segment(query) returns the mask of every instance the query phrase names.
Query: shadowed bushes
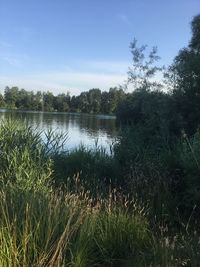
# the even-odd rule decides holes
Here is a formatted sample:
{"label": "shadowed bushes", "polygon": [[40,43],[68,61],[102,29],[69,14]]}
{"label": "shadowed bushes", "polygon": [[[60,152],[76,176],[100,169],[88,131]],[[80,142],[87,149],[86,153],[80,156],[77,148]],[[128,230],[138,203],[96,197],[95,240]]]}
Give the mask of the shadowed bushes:
{"label": "shadowed bushes", "polygon": [[[115,156],[120,166],[123,179],[121,179],[121,186],[125,192],[133,193],[137,193],[138,197],[144,201],[149,200],[154,213],[159,216],[165,213],[175,219],[178,217],[176,215],[177,209],[182,216],[189,217],[194,207],[199,211],[200,203],[199,193],[200,157],[200,136],[198,131],[193,137],[188,137],[184,133],[182,137],[178,138],[174,144],[163,142],[161,138],[151,140],[151,136],[149,136],[147,140],[140,128],[129,127],[122,135],[120,140],[115,147]],[[196,215],[198,217],[198,211]]]}

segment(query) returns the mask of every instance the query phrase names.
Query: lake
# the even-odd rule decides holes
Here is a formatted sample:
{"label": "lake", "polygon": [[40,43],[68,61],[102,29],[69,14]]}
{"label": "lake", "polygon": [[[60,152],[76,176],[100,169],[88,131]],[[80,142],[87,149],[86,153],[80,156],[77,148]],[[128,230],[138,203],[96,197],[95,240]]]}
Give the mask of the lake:
{"label": "lake", "polygon": [[44,112],[20,111],[12,111],[0,109],[0,120],[5,119],[10,117],[22,120],[26,120],[34,129],[37,127],[36,131],[47,131],[51,129],[58,133],[62,133],[67,134],[68,138],[65,145],[65,148],[70,150],[82,144],[90,148],[94,148],[96,144],[105,148],[109,153],[110,146],[115,140],[117,136],[117,128],[115,124],[116,120],[115,116],[99,115],[95,115],[72,113]]}

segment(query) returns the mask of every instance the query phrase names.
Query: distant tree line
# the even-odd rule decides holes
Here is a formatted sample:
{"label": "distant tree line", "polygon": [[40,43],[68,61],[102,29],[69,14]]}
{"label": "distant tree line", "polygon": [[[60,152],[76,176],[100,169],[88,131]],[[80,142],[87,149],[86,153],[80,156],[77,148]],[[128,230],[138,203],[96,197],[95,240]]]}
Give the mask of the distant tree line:
{"label": "distant tree line", "polygon": [[124,90],[117,88],[112,88],[108,91],[102,91],[99,89],[92,89],[88,91],[82,92],[80,95],[71,97],[69,93],[63,93],[56,96],[52,93],[48,91],[44,92],[39,91],[35,93],[32,91],[28,91],[24,89],[20,89],[17,87],[6,87],[4,91],[4,95],[0,94],[0,107],[4,108],[25,110],[44,111],[72,112],[76,112],[91,113],[114,114],[119,103],[125,96]]}

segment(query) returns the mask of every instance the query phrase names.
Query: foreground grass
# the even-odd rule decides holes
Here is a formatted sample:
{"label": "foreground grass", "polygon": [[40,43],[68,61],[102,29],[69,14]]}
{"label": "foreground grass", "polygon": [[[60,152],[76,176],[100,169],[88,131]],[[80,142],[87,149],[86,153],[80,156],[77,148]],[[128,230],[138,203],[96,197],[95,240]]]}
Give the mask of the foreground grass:
{"label": "foreground grass", "polygon": [[129,263],[131,259],[138,262],[139,266],[144,260],[145,253],[150,243],[150,238],[147,221],[142,213],[142,210],[136,208],[132,214],[128,213],[126,207],[115,203],[99,200],[96,203],[85,194],[74,195],[69,193],[62,194],[56,193],[48,193],[48,195],[7,190],[0,193],[0,242],[1,246],[0,253],[0,266],[65,266],[114,266],[125,265]]}
{"label": "foreground grass", "polygon": [[118,200],[114,197],[107,200],[100,199],[98,200],[91,199],[88,194],[84,193],[78,195],[74,194],[57,192],[58,193],[49,193],[44,195],[39,193],[15,191],[8,189],[0,192],[0,266],[5,267],[27,267],[32,266],[47,267],[72,266],[76,267],[97,266],[134,266],[138,267],[147,266],[157,267],[162,266],[166,267],[183,266],[199,266],[200,254],[199,236],[196,232],[185,234],[178,232],[173,234],[164,226],[157,228],[157,232],[152,231],[148,222],[145,210],[135,201],[130,202],[125,199]]}
{"label": "foreground grass", "polygon": [[[198,227],[190,226],[190,219],[185,225],[176,227],[172,226],[164,220],[157,220],[153,214],[151,205],[142,204],[133,196],[124,195],[119,188],[112,189],[113,185],[118,186],[114,179],[109,186],[109,176],[118,175],[118,166],[115,166],[114,159],[108,156],[99,150],[95,152],[82,149],[64,155],[59,153],[55,146],[53,151],[49,151],[49,146],[42,141],[40,134],[36,134],[29,126],[12,121],[6,121],[1,124],[0,133],[0,182],[1,186],[0,197],[0,267],[59,267],[72,266],[77,267],[100,266],[172,267],[185,266],[199,267],[200,257],[200,241]],[[57,177],[62,183],[64,179],[66,186],[60,190],[58,180],[55,189],[53,180]],[[49,137],[47,142],[53,144],[57,142]],[[76,169],[76,162],[82,164],[80,168]],[[100,190],[107,188],[102,196]],[[71,179],[68,187],[68,175]],[[75,182],[71,181],[74,173]],[[86,191],[89,188],[95,192]],[[75,173],[79,171],[79,176]]]}

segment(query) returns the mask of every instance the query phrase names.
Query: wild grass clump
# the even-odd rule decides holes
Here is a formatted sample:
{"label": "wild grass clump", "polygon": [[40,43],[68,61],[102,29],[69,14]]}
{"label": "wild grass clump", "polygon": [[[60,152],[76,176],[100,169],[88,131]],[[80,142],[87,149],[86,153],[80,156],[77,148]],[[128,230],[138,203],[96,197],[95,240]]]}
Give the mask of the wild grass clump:
{"label": "wild grass clump", "polygon": [[61,153],[58,155],[52,156],[53,161],[54,175],[54,181],[56,186],[60,186],[63,184],[68,187],[69,190],[78,190],[81,188],[88,190],[95,195],[106,193],[108,193],[111,185],[113,189],[117,184],[118,178],[120,174],[120,169],[113,156],[106,153],[104,149],[97,147],[94,149],[90,149],[83,146],[80,146],[71,151]]}
{"label": "wild grass clump", "polygon": [[134,258],[139,261],[143,258],[142,254],[146,251],[150,243],[147,221],[139,209],[135,209],[132,215],[127,213],[124,206],[117,207],[113,202],[111,210],[107,202],[102,200],[93,205],[93,201],[85,194],[73,195],[75,194],[50,193],[43,195],[39,193],[32,193],[7,190],[0,193],[0,212],[1,216],[0,221],[0,266],[22,266],[26,267],[31,266],[50,266],[54,267],[61,266],[119,266],[118,263],[128,262],[129,258]]}
{"label": "wild grass clump", "polygon": [[15,121],[11,119],[1,122],[0,129],[0,182],[1,186],[6,186],[10,185],[16,188],[27,190],[40,190],[38,189],[44,190],[48,185],[52,172],[52,162],[50,158],[47,153],[47,147],[42,141],[41,137],[41,133],[39,133],[26,124],[19,121]]}
{"label": "wild grass clump", "polygon": [[186,229],[182,229],[182,231],[177,231],[173,233],[173,229],[166,227],[157,228],[157,232],[154,235],[152,241],[153,258],[152,259],[152,266],[179,267],[183,266],[192,267],[198,267],[200,260],[200,238],[199,234],[195,231],[186,231]]}

